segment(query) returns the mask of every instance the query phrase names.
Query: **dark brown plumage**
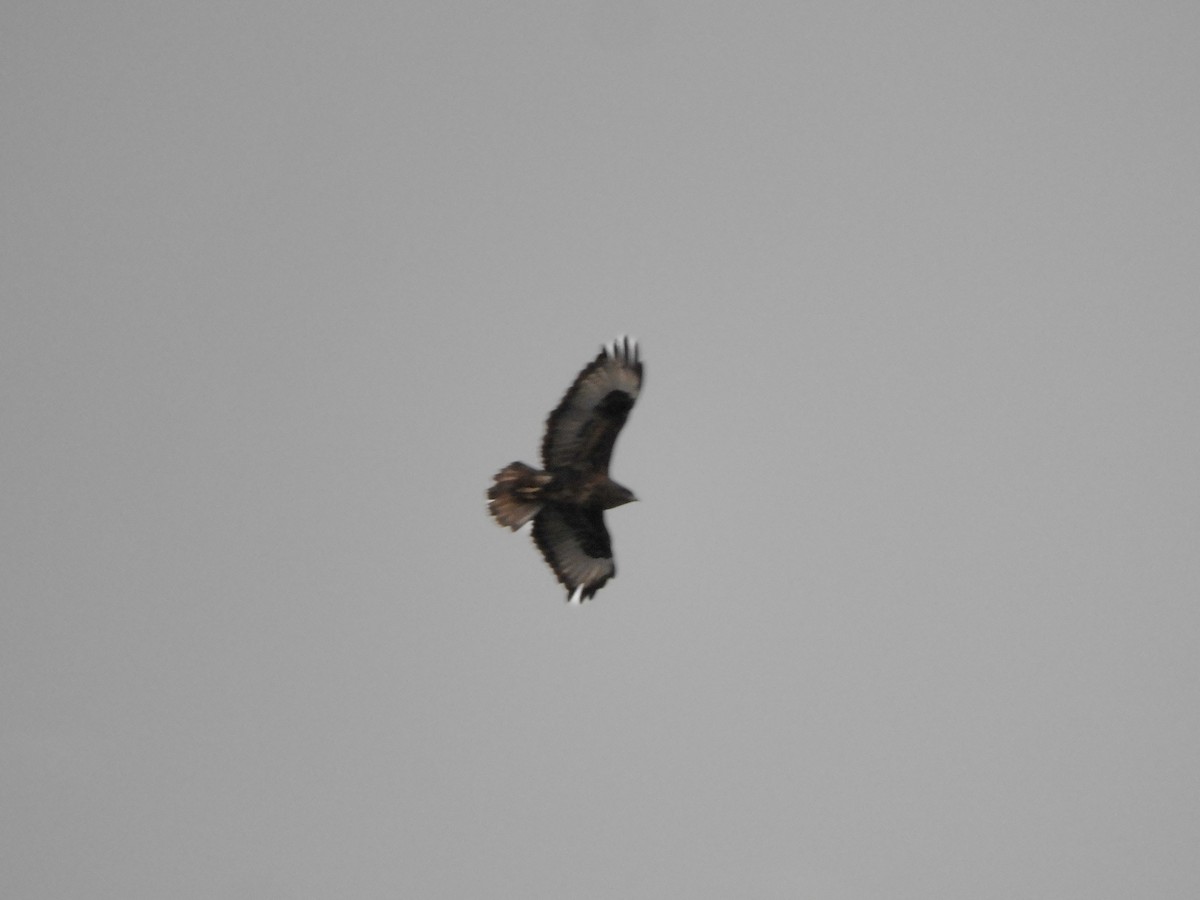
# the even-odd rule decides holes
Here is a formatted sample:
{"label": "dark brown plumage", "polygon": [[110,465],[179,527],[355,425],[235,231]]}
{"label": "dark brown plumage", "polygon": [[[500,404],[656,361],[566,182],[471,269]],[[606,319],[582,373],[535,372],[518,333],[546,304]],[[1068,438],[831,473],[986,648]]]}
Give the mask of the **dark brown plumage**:
{"label": "dark brown plumage", "polygon": [[636,342],[619,337],[581,371],[554,411],[549,415],[542,444],[543,471],[516,461],[497,473],[488,494],[489,510],[499,523],[515,531],[531,521],[533,539],[560,582],[566,587],[569,601],[575,604],[591,598],[617,572],[602,512],[635,500],[633,493],[609,478],[608,471],[614,444],[638,396],[644,376]]}

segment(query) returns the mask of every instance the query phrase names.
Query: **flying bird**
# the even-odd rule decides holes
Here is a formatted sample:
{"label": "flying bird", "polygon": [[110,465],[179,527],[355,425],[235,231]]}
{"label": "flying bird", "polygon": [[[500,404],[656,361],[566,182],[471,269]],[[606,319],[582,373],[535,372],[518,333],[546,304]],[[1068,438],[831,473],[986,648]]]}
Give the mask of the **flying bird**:
{"label": "flying bird", "polygon": [[568,595],[568,602],[576,604],[589,599],[616,573],[610,538],[604,519],[604,511],[637,500],[632,491],[612,480],[607,472],[615,442],[640,391],[644,373],[636,342],[623,336],[605,347],[580,373],[547,420],[541,448],[543,469],[538,470],[522,462],[514,462],[497,473],[487,493],[489,510],[498,523],[515,531],[532,521],[532,538]]}

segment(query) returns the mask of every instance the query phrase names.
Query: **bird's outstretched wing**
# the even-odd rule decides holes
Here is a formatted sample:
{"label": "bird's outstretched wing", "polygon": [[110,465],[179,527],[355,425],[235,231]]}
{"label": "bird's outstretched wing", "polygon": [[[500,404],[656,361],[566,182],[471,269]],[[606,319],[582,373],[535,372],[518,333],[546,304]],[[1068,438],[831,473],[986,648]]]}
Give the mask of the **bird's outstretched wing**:
{"label": "bird's outstretched wing", "polygon": [[609,535],[604,523],[602,511],[573,505],[553,503],[545,506],[533,521],[532,535],[536,544],[558,579],[567,589],[569,602],[578,603],[591,598],[616,572]]}
{"label": "bird's outstretched wing", "polygon": [[607,473],[614,444],[639,393],[643,378],[643,367],[640,361],[636,341],[620,338],[605,347],[599,355],[581,371],[557,407],[548,417],[542,447],[543,463],[548,468],[565,466],[580,467]]}

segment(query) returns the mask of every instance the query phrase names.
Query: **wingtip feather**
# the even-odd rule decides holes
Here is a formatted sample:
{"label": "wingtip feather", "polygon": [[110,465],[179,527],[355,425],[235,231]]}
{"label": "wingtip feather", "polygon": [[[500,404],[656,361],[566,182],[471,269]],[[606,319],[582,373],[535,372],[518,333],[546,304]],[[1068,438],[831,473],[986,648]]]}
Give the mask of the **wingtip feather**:
{"label": "wingtip feather", "polygon": [[603,353],[607,357],[626,364],[636,364],[640,362],[640,350],[636,338],[624,334],[618,336],[611,342],[602,346]]}

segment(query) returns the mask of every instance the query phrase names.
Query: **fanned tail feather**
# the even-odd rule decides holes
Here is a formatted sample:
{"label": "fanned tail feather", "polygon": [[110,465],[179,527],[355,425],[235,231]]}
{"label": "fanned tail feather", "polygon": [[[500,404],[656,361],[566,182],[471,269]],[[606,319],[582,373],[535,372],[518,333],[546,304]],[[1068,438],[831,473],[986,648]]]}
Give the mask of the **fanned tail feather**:
{"label": "fanned tail feather", "polygon": [[494,483],[487,492],[490,512],[500,524],[516,532],[536,516],[543,506],[540,496],[541,489],[553,477],[520,462],[514,462],[496,474]]}

